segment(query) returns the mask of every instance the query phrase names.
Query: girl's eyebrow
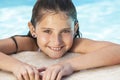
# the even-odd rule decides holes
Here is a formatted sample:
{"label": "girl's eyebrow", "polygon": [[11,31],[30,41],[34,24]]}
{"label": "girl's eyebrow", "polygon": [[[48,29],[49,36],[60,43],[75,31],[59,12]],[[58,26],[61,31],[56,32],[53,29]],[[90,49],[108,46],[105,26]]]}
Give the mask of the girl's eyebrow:
{"label": "girl's eyebrow", "polygon": [[[53,28],[42,28],[40,29],[44,29],[55,30]],[[72,29],[70,28],[64,28],[61,30]]]}
{"label": "girl's eyebrow", "polygon": [[70,28],[63,28],[66,29],[72,29]]}
{"label": "girl's eyebrow", "polygon": [[43,29],[52,29],[53,31],[53,28],[40,28]]}
{"label": "girl's eyebrow", "polygon": [[67,28],[63,28],[63,30],[71,30],[72,28],[73,27],[69,27]]}

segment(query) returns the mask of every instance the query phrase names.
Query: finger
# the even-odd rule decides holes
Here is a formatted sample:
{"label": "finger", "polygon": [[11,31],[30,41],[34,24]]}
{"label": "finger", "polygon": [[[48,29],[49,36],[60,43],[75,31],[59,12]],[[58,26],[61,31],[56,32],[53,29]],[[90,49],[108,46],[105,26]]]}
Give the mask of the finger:
{"label": "finger", "polygon": [[17,80],[24,80],[22,76],[22,74],[17,74],[16,76]]}
{"label": "finger", "polygon": [[39,73],[39,77],[42,78],[46,69],[46,67],[43,67],[38,69]]}
{"label": "finger", "polygon": [[42,77],[44,75],[45,71],[41,72],[39,72],[39,76]]}
{"label": "finger", "polygon": [[33,68],[29,67],[27,67],[27,70],[29,77],[30,80],[34,80],[35,78],[35,74]]}
{"label": "finger", "polygon": [[63,72],[61,70],[58,74],[57,78],[55,79],[57,80],[61,80],[62,76],[63,76]]}
{"label": "finger", "polygon": [[38,72],[37,68],[33,68],[34,70],[35,76],[35,80],[40,80],[39,72]]}
{"label": "finger", "polygon": [[44,75],[43,76],[43,80],[50,80],[52,71],[50,68],[49,70],[45,71]]}
{"label": "finger", "polygon": [[56,68],[53,72],[52,70],[51,79],[49,80],[56,80],[57,76],[59,72],[58,68],[57,70]]}
{"label": "finger", "polygon": [[25,80],[29,80],[29,76],[27,71],[25,70],[22,74],[22,75],[24,79]]}

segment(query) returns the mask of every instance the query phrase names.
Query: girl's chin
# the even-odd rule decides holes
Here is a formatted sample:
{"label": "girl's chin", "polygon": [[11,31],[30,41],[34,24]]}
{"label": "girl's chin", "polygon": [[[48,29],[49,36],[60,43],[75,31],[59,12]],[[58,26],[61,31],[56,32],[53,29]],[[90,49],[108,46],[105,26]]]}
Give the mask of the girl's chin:
{"label": "girl's chin", "polygon": [[49,55],[50,58],[55,59],[61,58],[63,56],[57,56],[59,55],[55,56],[51,56]]}

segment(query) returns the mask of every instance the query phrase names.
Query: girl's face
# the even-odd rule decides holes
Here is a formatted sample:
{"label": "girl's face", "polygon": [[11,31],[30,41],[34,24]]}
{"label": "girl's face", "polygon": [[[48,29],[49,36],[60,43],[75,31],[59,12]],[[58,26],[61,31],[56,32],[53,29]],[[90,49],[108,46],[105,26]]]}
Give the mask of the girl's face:
{"label": "girl's face", "polygon": [[74,21],[70,18],[69,18],[63,13],[58,13],[56,14],[49,14],[44,17],[44,19],[43,19],[39,22],[37,22],[35,30],[35,34],[37,39],[37,43],[39,47],[41,50],[42,51],[47,55],[52,58],[59,58],[65,54],[65,52],[67,52],[71,47],[73,43],[74,33]]}

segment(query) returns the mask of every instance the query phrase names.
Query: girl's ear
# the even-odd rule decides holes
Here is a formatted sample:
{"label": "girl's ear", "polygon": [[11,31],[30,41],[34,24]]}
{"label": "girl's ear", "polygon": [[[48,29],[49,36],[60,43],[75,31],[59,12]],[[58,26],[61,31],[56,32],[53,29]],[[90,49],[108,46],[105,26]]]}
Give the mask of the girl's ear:
{"label": "girl's ear", "polygon": [[74,33],[75,35],[78,29],[79,25],[80,24],[76,23],[74,29]]}
{"label": "girl's ear", "polygon": [[28,26],[31,34],[34,38],[38,37],[36,35],[35,29],[31,22],[28,22]]}

